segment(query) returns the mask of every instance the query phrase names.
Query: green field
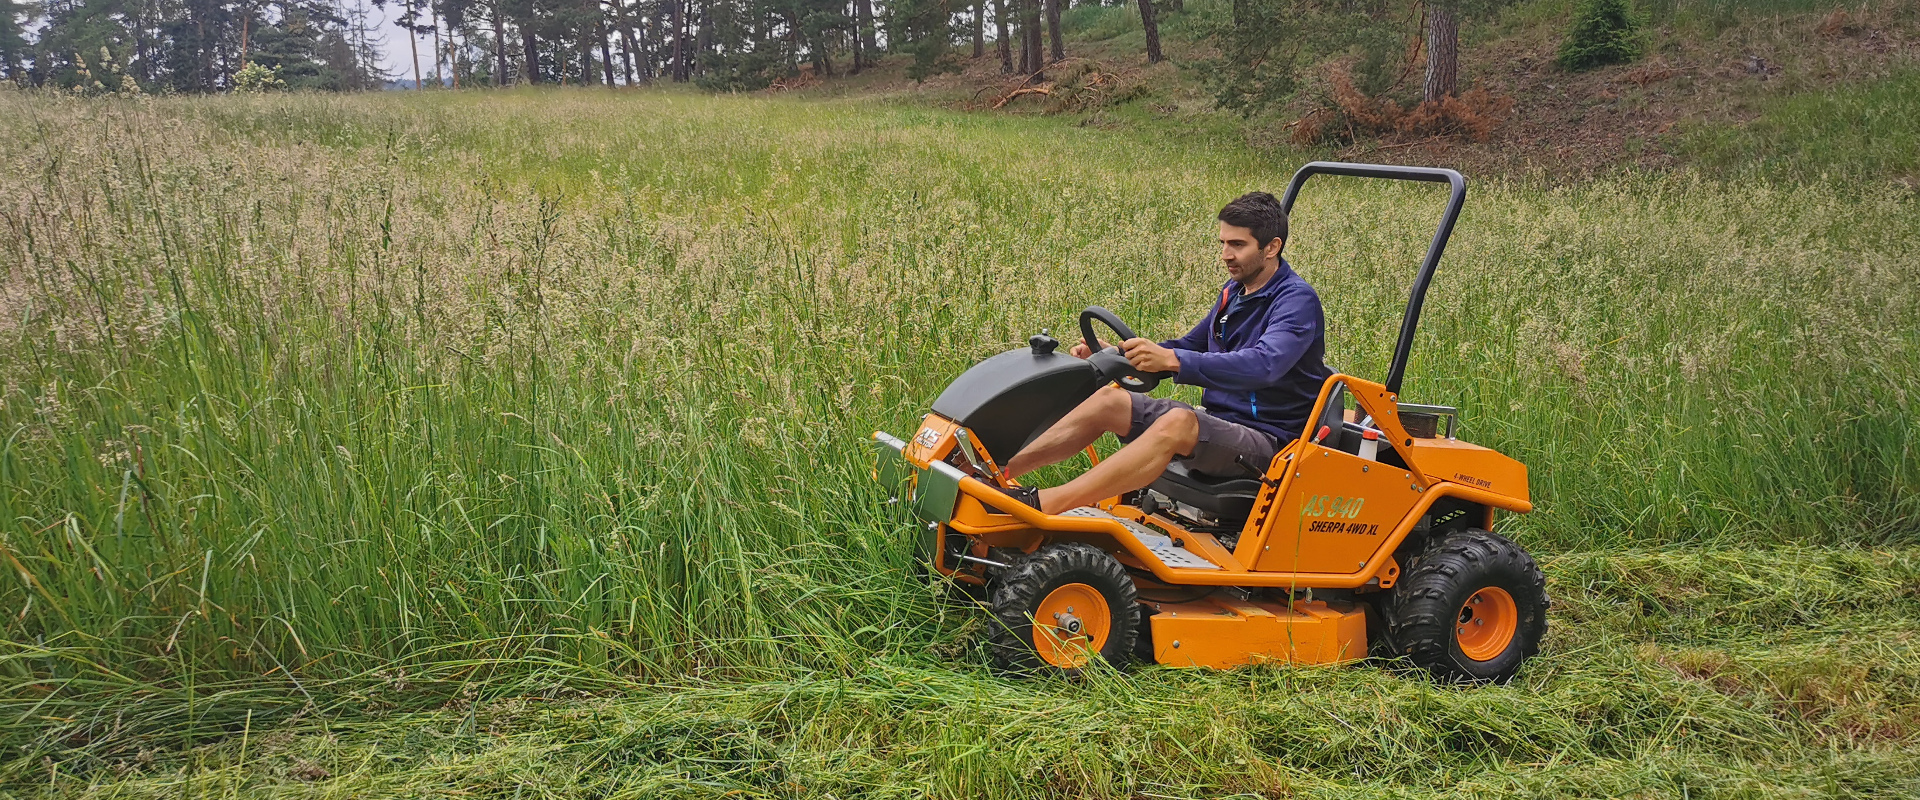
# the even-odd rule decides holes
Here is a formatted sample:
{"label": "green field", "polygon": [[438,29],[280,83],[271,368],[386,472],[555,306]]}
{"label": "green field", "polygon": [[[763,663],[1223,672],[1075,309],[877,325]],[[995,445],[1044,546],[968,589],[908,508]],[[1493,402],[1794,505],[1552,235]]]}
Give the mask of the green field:
{"label": "green field", "polygon": [[[580,91],[78,100],[0,93],[0,796],[165,797],[1891,797],[1920,795],[1920,258],[1920,208],[1896,185],[1630,175],[1553,188],[1479,177],[1428,302],[1403,397],[1463,407],[1463,436],[1527,462],[1538,512],[1500,525],[1541,559],[1554,603],[1545,649],[1510,686],[1455,690],[1382,667],[1104,673],[1079,681],[1002,679],[986,669],[983,617],[914,577],[906,518],[869,478],[868,432],[907,432],[950,376],[1093,303],[1111,307],[1149,336],[1184,332],[1219,290],[1213,212],[1243,190],[1279,190],[1304,157],[1161,130],[1114,131],[881,103]],[[1363,377],[1383,375],[1410,277],[1440,212],[1440,190],[1316,178],[1296,209],[1288,256],[1325,299],[1331,365]]]}

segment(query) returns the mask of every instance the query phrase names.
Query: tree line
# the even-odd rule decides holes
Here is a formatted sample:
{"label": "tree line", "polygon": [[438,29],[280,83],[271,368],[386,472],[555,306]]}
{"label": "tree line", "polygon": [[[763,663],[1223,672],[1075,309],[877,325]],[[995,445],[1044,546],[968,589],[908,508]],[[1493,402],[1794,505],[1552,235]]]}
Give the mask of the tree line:
{"label": "tree line", "polygon": [[[995,53],[1005,71],[1031,74],[1064,57],[1060,15],[1069,0],[74,0],[0,0],[0,76],[17,84],[77,90],[211,92],[235,89],[237,76],[249,63],[269,69],[288,87],[333,90],[375,89],[394,77],[412,85],[639,84],[657,80],[697,82],[714,89],[753,89],[806,72],[822,77],[861,72],[886,52],[912,55],[908,73],[917,78],[956,67],[969,46],[975,59]],[[391,76],[380,68],[377,9],[406,32],[413,68]],[[1151,33],[1156,8],[1179,11],[1182,0],[1134,0]],[[1148,36],[1148,55],[1154,61],[1162,60],[1157,34]]]}
{"label": "tree line", "polygon": [[0,0],[0,75],[17,84],[83,91],[154,91],[209,92],[234,88],[234,76],[249,62],[277,69],[286,85],[318,89],[343,90],[377,88],[382,80],[378,69],[377,32],[367,24],[368,8],[345,8],[336,0],[175,0]]}
{"label": "tree line", "polygon": [[[911,55],[907,74],[917,79],[958,66],[961,57],[996,58],[1006,73],[1032,74],[1065,57],[1061,16],[1069,0],[0,0],[0,76],[19,84],[77,90],[211,92],[243,87],[248,64],[271,71],[277,86],[330,90],[376,89],[395,77],[411,85],[498,86],[521,84],[628,85],[657,81],[696,82],[713,89],[755,89],[808,72],[819,77],[861,72],[886,52]],[[1492,9],[1503,0],[1231,0],[1231,16],[1204,30],[1219,57],[1200,69],[1223,107],[1266,108],[1297,90],[1297,66],[1334,51],[1360,52],[1360,82],[1381,89],[1401,69],[1410,35],[1424,52],[1424,98],[1430,101],[1456,91],[1458,15]],[[1183,0],[1093,0],[1137,7],[1149,62],[1164,60],[1158,24],[1165,15],[1184,13]],[[394,76],[381,70],[376,10],[403,30],[413,68]]]}

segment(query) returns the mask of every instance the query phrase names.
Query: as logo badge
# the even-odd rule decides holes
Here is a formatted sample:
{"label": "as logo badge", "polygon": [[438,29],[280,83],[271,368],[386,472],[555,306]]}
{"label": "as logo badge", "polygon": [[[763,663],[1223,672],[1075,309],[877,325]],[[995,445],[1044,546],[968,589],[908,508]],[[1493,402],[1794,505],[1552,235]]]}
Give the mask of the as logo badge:
{"label": "as logo badge", "polygon": [[1358,516],[1366,500],[1364,497],[1343,497],[1320,495],[1308,497],[1301,507],[1301,516],[1306,517],[1338,517],[1352,519]]}

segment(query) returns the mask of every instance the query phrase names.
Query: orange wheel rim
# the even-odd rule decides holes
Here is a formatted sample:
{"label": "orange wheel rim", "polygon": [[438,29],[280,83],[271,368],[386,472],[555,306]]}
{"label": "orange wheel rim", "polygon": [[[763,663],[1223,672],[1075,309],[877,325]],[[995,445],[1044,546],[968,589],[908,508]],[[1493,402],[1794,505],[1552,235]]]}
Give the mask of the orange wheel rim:
{"label": "orange wheel rim", "polygon": [[1069,583],[1055,589],[1042,599],[1034,614],[1033,641],[1038,655],[1050,665],[1064,669],[1081,668],[1103,649],[1110,633],[1111,610],[1103,594],[1097,589],[1087,584]]}
{"label": "orange wheel rim", "polygon": [[1508,592],[1496,587],[1486,587],[1477,591],[1461,606],[1456,619],[1456,639],[1463,653],[1472,660],[1482,662],[1493,660],[1506,651],[1514,639],[1518,618],[1516,603]]}

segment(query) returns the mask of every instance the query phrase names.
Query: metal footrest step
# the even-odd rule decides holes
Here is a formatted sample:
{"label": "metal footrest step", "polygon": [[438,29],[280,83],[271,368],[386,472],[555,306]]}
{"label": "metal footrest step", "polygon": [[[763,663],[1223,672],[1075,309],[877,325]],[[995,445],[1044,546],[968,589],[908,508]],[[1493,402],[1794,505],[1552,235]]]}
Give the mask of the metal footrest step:
{"label": "metal footrest step", "polygon": [[1174,568],[1220,570],[1220,566],[1197,554],[1175,545],[1171,537],[1138,522],[1118,517],[1104,510],[1091,507],[1083,507],[1067,511],[1059,516],[1109,519],[1120,523],[1166,565]]}

